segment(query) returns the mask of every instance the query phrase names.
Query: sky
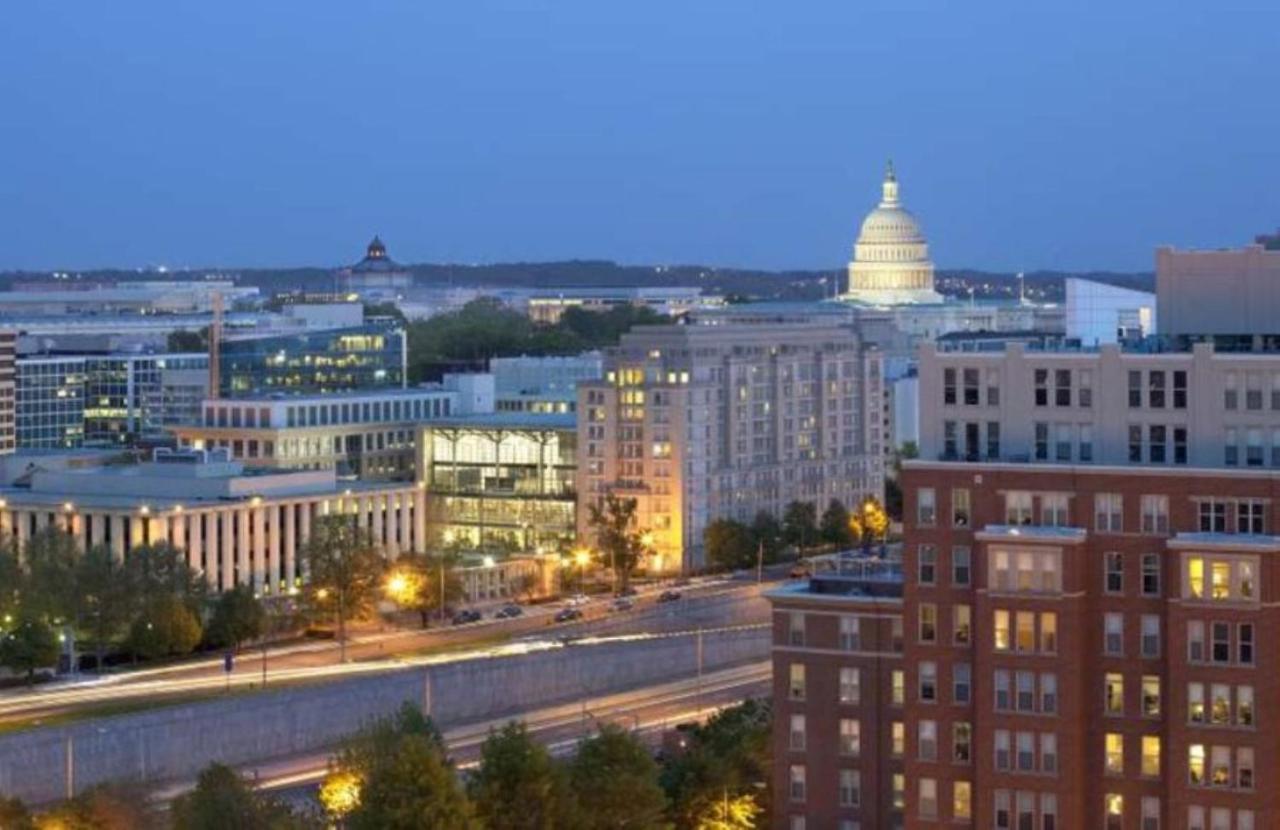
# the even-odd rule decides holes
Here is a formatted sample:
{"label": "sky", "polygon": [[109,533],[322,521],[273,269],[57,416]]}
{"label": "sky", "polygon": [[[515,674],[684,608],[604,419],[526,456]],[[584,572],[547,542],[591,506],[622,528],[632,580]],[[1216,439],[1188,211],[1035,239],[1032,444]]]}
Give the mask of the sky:
{"label": "sky", "polygon": [[905,204],[920,218],[939,268],[1151,270],[1154,246],[1236,246],[1280,225],[1279,2],[1056,2],[652,0],[630,3],[595,0],[129,0],[7,4],[0,27],[0,269],[334,265],[357,260],[375,232],[399,261],[476,263],[591,258],[650,264],[694,263],[751,268],[837,268],[847,261],[862,216],[875,205],[886,157],[896,163]]}

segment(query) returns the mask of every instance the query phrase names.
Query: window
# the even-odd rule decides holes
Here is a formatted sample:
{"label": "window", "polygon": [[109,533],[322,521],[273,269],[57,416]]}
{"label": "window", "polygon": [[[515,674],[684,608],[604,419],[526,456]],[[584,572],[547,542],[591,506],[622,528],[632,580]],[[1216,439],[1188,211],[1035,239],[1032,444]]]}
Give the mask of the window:
{"label": "window", "polygon": [[801,612],[794,611],[789,613],[788,641],[791,646],[803,646],[805,642],[805,615]]}
{"label": "window", "polygon": [[901,773],[893,773],[891,780],[891,804],[894,809],[901,810],[905,808],[905,775]]}
{"label": "window", "polygon": [[1160,737],[1155,735],[1144,735],[1141,739],[1141,775],[1149,777],[1159,777],[1160,773],[1161,741]]}
{"label": "window", "polygon": [[1015,672],[1015,697],[1016,709],[1021,712],[1035,712],[1035,674],[1030,671],[1019,670]]}
{"label": "window", "polygon": [[1213,622],[1210,627],[1211,633],[1211,658],[1214,663],[1230,663],[1230,624],[1225,622]]}
{"label": "window", "polygon": [[905,751],[905,724],[900,721],[894,721],[891,725],[891,755],[896,758],[901,758]]}
{"label": "window", "polygon": [[1044,369],[1034,369],[1034,400],[1036,406],[1041,407],[1048,405],[1048,370]]}
{"label": "window", "polygon": [[1141,590],[1143,595],[1149,597],[1157,597],[1161,595],[1160,562],[1160,555],[1155,553],[1142,554],[1141,561]]}
{"label": "window", "polygon": [[1040,612],[1040,652],[1047,654],[1057,653],[1057,612]]}
{"label": "window", "polygon": [[1206,830],[1205,820],[1206,822],[1205,808],[1200,806],[1188,806],[1187,830]]}
{"label": "window", "polygon": [[927,603],[918,605],[918,638],[920,643],[935,643],[937,638],[937,606]]}
{"label": "window", "polygon": [[1147,658],[1154,658],[1159,657],[1161,652],[1160,635],[1160,619],[1158,615],[1142,615],[1141,622],[1141,656]]}
{"label": "window", "polygon": [[841,667],[839,678],[839,703],[855,705],[860,702],[860,670],[855,667]]}
{"label": "window", "polygon": [[1225,725],[1231,722],[1231,691],[1229,685],[1214,683],[1209,686],[1210,693],[1209,722],[1216,725]]}
{"label": "window", "polygon": [[1105,830],[1123,830],[1124,804],[1124,797],[1119,794],[1107,794],[1104,798]]}
{"label": "window", "polygon": [[919,664],[919,700],[923,702],[932,702],[937,700],[937,692],[936,663],[929,661],[924,661]]}
{"label": "window", "polygon": [[1056,733],[1040,733],[1040,759],[1041,771],[1051,774],[1056,774],[1058,767],[1058,758]]}
{"label": "window", "polygon": [[839,725],[839,752],[843,755],[854,757],[860,755],[860,721],[856,719],[842,718]]}
{"label": "window", "polygon": [[1106,733],[1104,740],[1104,771],[1110,775],[1122,775],[1124,771],[1124,745],[1123,736],[1119,733]]}
{"label": "window", "polygon": [[1041,673],[1040,678],[1040,712],[1047,714],[1053,714],[1057,712],[1057,701],[1058,697],[1056,675],[1052,673]]}
{"label": "window", "polygon": [[994,808],[993,813],[995,830],[1008,830],[1012,827],[1011,816],[1011,799],[1009,791],[1005,790],[997,790],[994,795]]}
{"label": "window", "polygon": [[1128,404],[1130,408],[1141,408],[1142,404],[1142,388],[1141,371],[1132,370],[1128,372]]}
{"label": "window", "polygon": [[1122,532],[1122,523],[1123,501],[1121,494],[1111,493],[1100,493],[1095,495],[1095,523],[1097,531],[1117,533]]}
{"label": "window", "polygon": [[967,820],[972,818],[972,796],[971,783],[967,781],[954,781],[953,786],[952,813],[953,818]]}
{"label": "window", "polygon": [[1035,737],[1033,733],[1027,732],[1019,732],[1015,734],[1016,756],[1016,768],[1020,771],[1035,771]]}
{"label": "window", "polygon": [[971,668],[969,663],[955,663],[952,668],[953,684],[953,702],[960,704],[968,703],[971,698]]}
{"label": "window", "polygon": [[951,491],[952,515],[952,524],[956,527],[968,527],[970,523],[970,494],[968,489],[956,488]]}
{"label": "window", "polygon": [[856,616],[842,615],[839,619],[839,637],[840,649],[848,651],[856,651],[860,649],[860,618]]}
{"label": "window", "polygon": [[1142,522],[1141,529],[1144,534],[1166,534],[1168,530],[1168,514],[1169,508],[1168,497],[1164,495],[1143,495],[1140,500],[1142,515]]}
{"label": "window", "polygon": [[988,459],[998,459],[1000,456],[1000,423],[997,421],[989,421],[986,425],[986,455]]}
{"label": "window", "polygon": [[1116,672],[1107,672],[1104,678],[1104,713],[1110,715],[1121,715],[1124,711],[1124,681],[1123,674]]}
{"label": "window", "polygon": [[1158,797],[1147,796],[1142,798],[1141,805],[1141,824],[1139,830],[1160,830],[1160,802]]}
{"label": "window", "polygon": [[1041,525],[1055,527],[1067,526],[1068,522],[1068,495],[1059,493],[1046,493],[1041,498]]}
{"label": "window", "polygon": [[1187,429],[1184,427],[1173,427],[1173,445],[1174,451],[1173,460],[1175,464],[1186,465],[1188,460],[1187,445]]}
{"label": "window", "polygon": [[1011,736],[1007,730],[996,730],[993,737],[995,770],[1006,771],[1011,769],[1012,761]]}
{"label": "window", "polygon": [[1237,501],[1237,525],[1236,532],[1244,534],[1261,534],[1265,532],[1265,524],[1264,505],[1261,501],[1247,500]]}
{"label": "window", "polygon": [[933,778],[921,778],[919,784],[919,813],[921,817],[928,818],[937,817],[937,781]]}
{"label": "window", "polygon": [[1111,656],[1123,656],[1124,651],[1123,642],[1123,614],[1114,612],[1104,614],[1104,653]]}
{"label": "window", "polygon": [[1011,646],[1010,617],[1010,611],[997,609],[993,613],[993,627],[994,649],[998,651],[1008,651]]}
{"label": "window", "polygon": [[969,547],[954,547],[952,551],[952,581],[955,586],[966,586],[970,584],[971,578],[971,553]]}
{"label": "window", "polygon": [[790,665],[789,678],[789,696],[792,701],[801,701],[805,700],[806,692],[806,679],[805,664],[793,663]]}
{"label": "window", "polygon": [[1229,747],[1216,745],[1211,748],[1210,759],[1210,781],[1214,787],[1231,787],[1231,752]]}
{"label": "window", "polygon": [[1254,661],[1254,627],[1252,623],[1241,623],[1238,628],[1237,637],[1237,659],[1239,663],[1246,665],[1252,665]]}
{"label": "window", "polygon": [[1006,524],[1017,526],[1022,525],[1030,525],[1032,521],[1032,497],[1030,492],[1024,491],[1010,491],[1005,493],[1005,504]]}
{"label": "window", "polygon": [[1242,789],[1254,789],[1254,750],[1249,747],[1237,747],[1236,752],[1236,786]]}
{"label": "window", "polygon": [[956,370],[953,368],[944,368],[943,373],[944,404],[949,405],[955,405],[957,402],[957,383]]}
{"label": "window", "polygon": [[1205,701],[1205,689],[1203,683],[1188,683],[1188,708],[1187,719],[1189,723],[1198,724],[1206,723],[1207,713]]}
{"label": "window", "polygon": [[953,642],[958,645],[968,645],[971,641],[971,607],[966,604],[955,604],[953,608]]}
{"label": "window", "polygon": [[1192,620],[1187,623],[1188,660],[1192,662],[1203,662],[1205,658],[1205,630],[1203,621]]}
{"label": "window", "polygon": [[1148,406],[1151,408],[1164,408],[1165,404],[1165,386],[1166,376],[1164,371],[1148,371]]}
{"label": "window", "polygon": [[841,769],[839,775],[839,802],[841,807],[856,807],[860,805],[860,771],[850,769]]}
{"label": "window", "polygon": [[1188,748],[1188,782],[1195,786],[1203,786],[1206,782],[1206,774],[1207,758],[1204,744],[1191,744]]}
{"label": "window", "polygon": [[997,669],[993,673],[994,702],[994,706],[997,711],[1008,711],[1012,708],[1011,695],[1011,676],[1007,670]]}
{"label": "window", "polygon": [[789,766],[789,796],[791,801],[796,802],[803,802],[806,797],[806,771],[804,765],[794,764]]}
{"label": "window", "polygon": [[1049,424],[1046,422],[1034,422],[1034,456],[1036,461],[1044,461],[1048,460],[1049,454]]}
{"label": "window", "polygon": [[803,751],[806,747],[806,722],[805,715],[801,714],[792,714],[790,718],[789,749],[793,751]]}
{"label": "window", "polygon": [[905,701],[905,674],[903,670],[899,669],[894,669],[891,675],[891,704],[897,706],[902,706]]}
{"label": "window", "polygon": [[936,549],[933,545],[918,545],[918,581],[920,585],[934,585],[936,580],[936,562],[937,558]]}
{"label": "window", "polygon": [[1093,456],[1092,449],[1093,445],[1092,438],[1092,426],[1088,424],[1081,424],[1079,427],[1079,450],[1078,454],[1080,462],[1089,462],[1093,460]]}
{"label": "window", "polygon": [[1057,807],[1056,794],[1052,793],[1042,793],[1040,796],[1041,814],[1042,820],[1041,830],[1058,830],[1057,815]]}
{"label": "window", "polygon": [[952,761],[967,763],[971,761],[972,743],[972,726],[967,722],[954,722],[952,726]]}
{"label": "window", "polygon": [[918,756],[920,760],[933,761],[937,759],[937,725],[935,720],[920,720],[918,727]]}
{"label": "window", "polygon": [[1035,651],[1036,644],[1035,633],[1035,613],[1030,611],[1020,611],[1015,614],[1015,623],[1016,629],[1015,642],[1017,652],[1031,653]]}
{"label": "window", "polygon": [[1239,455],[1238,436],[1237,429],[1233,428],[1227,428],[1225,433],[1224,450],[1224,464],[1228,466],[1238,466],[1239,462]]}
{"label": "window", "polygon": [[1142,463],[1142,426],[1130,424],[1128,428],[1128,461],[1131,463]]}
{"label": "window", "polygon": [[1115,594],[1123,593],[1123,555],[1118,552],[1106,552],[1104,556],[1104,566],[1105,570],[1104,581],[1104,589],[1106,593]]}
{"label": "window", "polygon": [[1158,717],[1161,712],[1161,683],[1159,675],[1144,675],[1142,679],[1142,715],[1148,717]]}
{"label": "window", "polygon": [[1236,372],[1227,372],[1224,379],[1224,408],[1228,410],[1233,410],[1237,409],[1238,401],[1238,378]]}
{"label": "window", "polygon": [[1184,370],[1175,370],[1173,373],[1173,409],[1185,409],[1187,406],[1187,372]]}
{"label": "window", "polygon": [[917,525],[922,526],[931,526],[935,523],[936,509],[935,489],[931,488],[918,488],[917,493]]}

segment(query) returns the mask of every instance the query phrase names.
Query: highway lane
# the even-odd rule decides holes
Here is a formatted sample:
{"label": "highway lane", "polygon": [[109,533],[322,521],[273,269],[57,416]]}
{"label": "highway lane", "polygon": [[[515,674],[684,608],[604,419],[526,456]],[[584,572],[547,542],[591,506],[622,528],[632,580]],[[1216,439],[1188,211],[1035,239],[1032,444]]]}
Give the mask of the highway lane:
{"label": "highway lane", "polygon": [[[590,636],[596,628],[608,628],[611,635],[621,637],[653,631],[678,630],[685,617],[699,617],[699,610],[742,599],[750,602],[758,586],[719,580],[685,588],[685,600],[660,606],[653,595],[639,597],[633,611],[610,613],[607,600],[597,600],[584,607],[589,618],[582,623],[551,627],[550,620],[562,605],[530,608],[523,617],[501,621],[489,619],[479,623],[444,629],[362,633],[348,641],[348,663],[339,663],[337,645],[330,642],[299,644],[268,653],[267,685],[319,681],[485,656],[500,656],[563,647],[562,636]],[[205,696],[227,690],[245,691],[262,686],[260,653],[248,651],[239,658],[234,673],[225,676],[221,659],[199,659],[186,663],[45,685],[34,689],[10,690],[0,695],[0,723],[32,722],[98,706],[175,702],[166,699]]]}
{"label": "highway lane", "polygon": [[[762,661],[692,677],[613,694],[568,701],[552,706],[450,728],[444,732],[451,755],[463,769],[476,763],[481,745],[491,731],[514,719],[523,721],[531,733],[557,754],[571,754],[578,741],[602,723],[614,723],[636,731],[649,741],[657,741],[663,732],[677,724],[704,719],[720,709],[748,698],[770,694],[770,662]],[[260,788],[295,797],[310,795],[326,773],[332,752],[326,751],[243,766],[240,771]],[[163,784],[151,796],[157,804],[164,804],[195,786],[193,780]]]}

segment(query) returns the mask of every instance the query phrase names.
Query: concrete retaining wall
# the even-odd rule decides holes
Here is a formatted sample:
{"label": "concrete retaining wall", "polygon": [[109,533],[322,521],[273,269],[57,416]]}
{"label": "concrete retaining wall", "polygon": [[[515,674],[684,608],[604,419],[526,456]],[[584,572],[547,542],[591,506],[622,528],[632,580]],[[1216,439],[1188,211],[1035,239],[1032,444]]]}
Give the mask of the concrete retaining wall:
{"label": "concrete retaining wall", "polygon": [[[0,793],[38,805],[65,797],[70,773],[76,792],[113,779],[160,780],[191,778],[213,760],[235,765],[322,750],[376,718],[394,712],[405,700],[421,705],[429,698],[431,715],[443,726],[497,717],[583,696],[608,693],[693,674],[697,671],[696,634],[680,634],[639,641],[581,645],[513,657],[484,658],[391,672],[294,689],[286,689],[33,730],[0,737]],[[758,627],[703,634],[703,670],[765,659],[769,654],[771,631]]]}

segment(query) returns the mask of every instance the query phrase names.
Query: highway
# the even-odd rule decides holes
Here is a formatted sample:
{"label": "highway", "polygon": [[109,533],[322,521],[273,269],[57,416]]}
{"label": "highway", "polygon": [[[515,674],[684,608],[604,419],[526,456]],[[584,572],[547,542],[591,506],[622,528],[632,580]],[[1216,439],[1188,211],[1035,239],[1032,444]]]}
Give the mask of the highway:
{"label": "highway", "polygon": [[[673,603],[657,604],[655,591],[637,596],[632,611],[610,612],[608,599],[598,599],[583,607],[587,618],[578,623],[555,625],[551,619],[563,607],[560,603],[527,607],[524,616],[508,620],[486,620],[463,626],[426,629],[365,630],[348,637],[347,663],[339,662],[339,645],[331,641],[308,641],[269,649],[266,658],[267,685],[313,682],[487,656],[519,654],[564,647],[566,637],[584,637],[599,633],[608,638],[641,636],[699,625],[714,626],[716,615],[739,602],[754,602],[758,585],[720,579],[704,581],[681,589],[685,598]],[[12,689],[0,693],[0,726],[29,724],[109,707],[116,710],[211,696],[220,692],[257,690],[263,683],[263,654],[255,649],[242,652],[231,675],[224,674],[223,659],[204,657],[165,666],[55,682],[30,689]]]}
{"label": "highway", "polygon": [[[599,723],[611,722],[636,731],[655,744],[665,730],[677,724],[704,719],[720,709],[748,698],[766,696],[770,690],[770,662],[762,661],[693,677],[614,694],[574,700],[528,712],[450,728],[444,733],[452,758],[463,768],[474,765],[478,759],[480,747],[490,731],[512,720],[523,720],[531,732],[555,754],[570,754],[579,739],[592,732]],[[253,764],[240,770],[259,787],[293,797],[307,797],[326,773],[331,751]],[[151,796],[156,803],[164,804],[193,787],[194,780],[163,785]]]}

